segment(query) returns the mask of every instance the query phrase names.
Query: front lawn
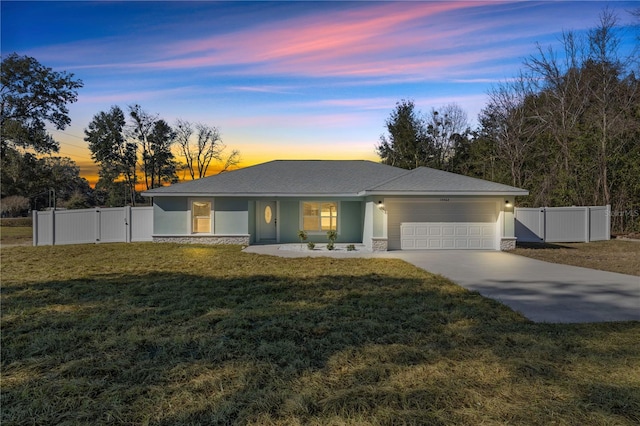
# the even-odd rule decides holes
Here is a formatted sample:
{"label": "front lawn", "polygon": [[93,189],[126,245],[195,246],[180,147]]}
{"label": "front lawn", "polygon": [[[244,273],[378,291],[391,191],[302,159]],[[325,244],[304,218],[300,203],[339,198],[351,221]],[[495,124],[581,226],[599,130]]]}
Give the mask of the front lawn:
{"label": "front lawn", "polygon": [[544,261],[626,274],[640,276],[640,241],[614,240],[585,243],[557,243],[549,244],[527,243],[518,243],[518,247],[512,253]]}
{"label": "front lawn", "polygon": [[574,425],[597,424],[636,425],[640,420],[640,326],[639,322],[569,325],[534,324],[502,305],[395,259],[287,259],[241,253],[238,247],[208,247],[150,243],[41,247],[15,247],[1,251],[2,273],[2,384],[0,421],[3,425],[98,424],[142,424],[165,425],[196,424],[354,424],[561,424]]}

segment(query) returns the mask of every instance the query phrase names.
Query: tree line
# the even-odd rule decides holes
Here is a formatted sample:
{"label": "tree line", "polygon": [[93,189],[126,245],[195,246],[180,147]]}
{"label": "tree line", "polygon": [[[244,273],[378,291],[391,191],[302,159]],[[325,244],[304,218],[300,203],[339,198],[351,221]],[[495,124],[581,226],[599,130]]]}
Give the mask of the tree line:
{"label": "tree line", "polygon": [[424,114],[417,111],[412,100],[401,100],[386,121],[386,132],[375,148],[383,163],[411,169],[422,165],[503,183],[527,189],[531,195],[518,199],[518,205],[525,207],[610,204],[613,212],[612,222],[614,230],[619,232],[640,231],[640,83],[638,79],[639,54],[637,45],[630,53],[623,55],[617,17],[608,10],[603,10],[597,25],[582,36],[572,32],[563,33],[559,50],[536,45],[536,51],[524,60],[521,71],[516,77],[495,86],[488,92],[488,102],[479,115],[477,128],[471,129],[462,110],[454,104]]}
{"label": "tree line", "polygon": [[219,173],[240,164],[239,150],[228,151],[217,128],[204,123],[192,123],[183,119],[178,119],[173,127],[157,115],[149,113],[137,104],[127,106],[126,113],[118,105],[96,114],[84,131],[92,159],[99,165],[99,179],[94,190],[80,174],[80,168],[69,157],[57,156],[60,146],[47,130],[47,124],[62,132],[70,123],[68,104],[76,102],[78,90],[83,87],[83,82],[70,73],[56,71],[39,63],[35,58],[13,53],[2,59],[0,98],[1,105],[0,126],[0,150],[2,213],[14,215],[33,209],[49,207],[85,208],[96,205],[109,206],[135,205],[142,201],[138,189],[149,189],[178,181],[180,172],[192,179],[206,177],[212,170],[212,163],[217,162]]}

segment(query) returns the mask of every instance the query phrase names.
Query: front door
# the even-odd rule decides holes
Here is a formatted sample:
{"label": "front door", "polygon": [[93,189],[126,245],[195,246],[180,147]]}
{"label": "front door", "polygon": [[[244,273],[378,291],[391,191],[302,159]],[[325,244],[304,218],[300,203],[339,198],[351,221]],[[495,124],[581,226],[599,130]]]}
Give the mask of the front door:
{"label": "front door", "polygon": [[276,242],[277,238],[277,206],[275,201],[262,201],[258,203],[259,205],[258,213],[259,235],[259,242]]}

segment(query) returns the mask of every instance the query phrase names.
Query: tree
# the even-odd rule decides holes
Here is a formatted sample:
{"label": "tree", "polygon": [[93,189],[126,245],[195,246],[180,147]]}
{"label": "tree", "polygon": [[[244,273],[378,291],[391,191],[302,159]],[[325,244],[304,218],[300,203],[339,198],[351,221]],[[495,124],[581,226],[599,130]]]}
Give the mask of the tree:
{"label": "tree", "polygon": [[451,171],[462,166],[462,159],[467,153],[470,148],[470,130],[466,114],[457,104],[451,104],[441,107],[440,111],[433,109],[425,116],[416,111],[413,101],[400,100],[386,122],[388,135],[382,135],[376,149],[383,163],[407,169],[411,169],[423,166]]}
{"label": "tree", "polygon": [[430,156],[435,156],[435,151],[427,149],[427,132],[424,121],[418,112],[416,112],[414,102],[410,100],[400,100],[396,105],[390,116],[386,121],[387,135],[381,135],[380,142],[376,147],[376,151],[384,164],[407,169],[413,169],[425,165]]}
{"label": "tree", "polygon": [[432,109],[425,119],[427,137],[428,151],[433,153],[426,161],[425,164],[434,168],[450,171],[455,161],[452,161],[456,155],[462,155],[470,130],[467,115],[458,105],[452,103],[440,108],[440,111]]}
{"label": "tree", "polygon": [[635,57],[619,58],[620,39],[616,33],[617,17],[607,8],[601,13],[599,25],[588,32],[589,56],[582,69],[589,83],[586,88],[588,97],[591,101],[587,115],[590,128],[597,139],[598,184],[595,190],[602,196],[596,197],[606,204],[611,204],[611,185],[609,181],[609,169],[612,159],[628,150],[631,141],[623,137],[624,134],[638,129],[640,125],[633,112],[637,105],[638,83],[633,75],[623,78],[621,73],[633,63]]}
{"label": "tree", "polygon": [[531,195],[520,202],[521,205],[544,206],[611,204],[614,212],[612,222],[615,231],[640,230],[640,221],[631,214],[640,210],[640,110],[640,83],[637,78],[639,59],[637,46],[626,54],[622,53],[616,16],[605,8],[597,25],[582,38],[570,32],[562,35],[560,52],[537,46],[537,52],[524,62],[524,72],[511,82],[502,84],[489,93],[489,103],[479,116],[480,128],[469,152],[469,171],[477,176],[483,175],[482,160],[490,164],[492,176],[498,181],[529,189]]}
{"label": "tree", "polygon": [[153,161],[151,151],[151,142],[149,137],[159,116],[150,114],[144,110],[137,104],[129,106],[129,115],[132,121],[130,128],[130,137],[139,144],[142,162],[141,167],[146,189],[153,187],[153,179],[150,173],[155,169],[148,164]]}
{"label": "tree", "polygon": [[124,127],[126,122],[123,111],[117,106],[113,106],[108,112],[101,112],[95,115],[85,130],[85,136],[84,140],[88,142],[92,155],[92,159],[100,165],[99,175],[101,189],[111,192],[114,188],[114,182],[122,177],[126,186],[124,200],[134,206],[136,201],[135,187],[137,180],[136,172],[137,150],[136,143],[125,140]]}
{"label": "tree", "polygon": [[157,120],[147,138],[147,151],[142,155],[147,157],[144,162],[145,168],[145,176],[149,178],[151,183],[151,188],[162,186],[163,183],[174,183],[178,180],[176,172],[177,164],[171,151],[171,147],[176,137],[176,132],[163,120]]}
{"label": "tree", "polygon": [[175,123],[176,136],[175,140],[178,145],[181,155],[185,158],[186,168],[190,175],[192,180],[201,178],[206,176],[213,159],[222,164],[218,172],[221,173],[240,163],[240,152],[237,150],[233,150],[228,155],[224,154],[227,147],[222,141],[219,130],[215,127],[200,123],[193,124],[185,120],[179,119]]}
{"label": "tree", "polygon": [[529,118],[529,112],[526,108],[527,98],[532,96],[526,81],[522,76],[511,81],[500,84],[489,91],[489,102],[480,114],[479,119],[484,137],[494,141],[503,161],[507,164],[510,176],[510,186],[523,187],[527,185],[527,162],[533,154],[533,147],[535,136],[540,130]]}
{"label": "tree", "polygon": [[30,206],[29,199],[25,197],[16,195],[12,195],[1,199],[0,202],[0,211],[2,216],[15,217],[19,216],[28,210]]}
{"label": "tree", "polygon": [[36,209],[49,206],[49,192],[55,192],[57,200],[64,201],[71,197],[74,192],[79,192],[90,197],[91,189],[88,182],[80,176],[80,169],[74,161],[66,157],[48,157],[38,158],[32,153],[21,153],[12,148],[8,148],[3,162],[1,183],[2,191],[2,197],[13,196],[23,196],[31,200],[31,208]]}
{"label": "tree", "polygon": [[46,122],[63,131],[71,122],[67,104],[77,101],[77,90],[83,86],[82,81],[74,79],[72,74],[64,72],[57,72],[40,64],[36,59],[12,53],[3,59],[1,67],[1,81],[0,96],[1,100],[0,133],[1,152],[3,158],[8,147],[27,149],[32,149],[38,153],[50,153],[59,151],[59,145],[46,130]]}

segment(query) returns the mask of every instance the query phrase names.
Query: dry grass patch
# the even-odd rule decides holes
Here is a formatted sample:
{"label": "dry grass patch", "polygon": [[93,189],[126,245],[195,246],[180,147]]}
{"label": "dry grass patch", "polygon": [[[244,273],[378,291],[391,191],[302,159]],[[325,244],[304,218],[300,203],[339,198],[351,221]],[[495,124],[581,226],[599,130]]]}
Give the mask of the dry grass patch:
{"label": "dry grass patch", "polygon": [[640,276],[640,242],[619,240],[610,240],[586,243],[557,243],[551,244],[519,243],[517,248],[512,253],[544,261],[626,274]]}
{"label": "dry grass patch", "polygon": [[17,245],[31,245],[32,243],[33,232],[31,227],[19,226],[0,226],[0,246]]}
{"label": "dry grass patch", "polygon": [[637,350],[640,328],[638,322],[570,325],[534,324],[500,304],[396,259],[286,259],[242,253],[238,247],[210,247],[161,244],[100,245],[16,248],[2,251],[2,424],[142,424],[165,425],[196,424],[435,424],[637,424],[640,420],[640,355]]}

